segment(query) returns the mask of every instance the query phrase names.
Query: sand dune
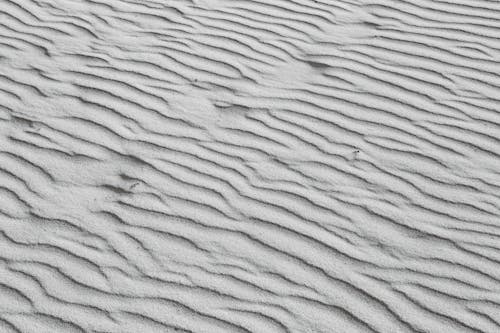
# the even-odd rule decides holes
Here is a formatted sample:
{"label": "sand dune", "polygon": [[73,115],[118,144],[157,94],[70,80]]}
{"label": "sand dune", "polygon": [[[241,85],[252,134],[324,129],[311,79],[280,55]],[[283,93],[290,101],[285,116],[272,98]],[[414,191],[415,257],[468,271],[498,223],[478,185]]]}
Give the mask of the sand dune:
{"label": "sand dune", "polygon": [[0,332],[73,332],[347,332],[500,332],[500,2],[489,0],[270,0],[24,0],[0,0]]}

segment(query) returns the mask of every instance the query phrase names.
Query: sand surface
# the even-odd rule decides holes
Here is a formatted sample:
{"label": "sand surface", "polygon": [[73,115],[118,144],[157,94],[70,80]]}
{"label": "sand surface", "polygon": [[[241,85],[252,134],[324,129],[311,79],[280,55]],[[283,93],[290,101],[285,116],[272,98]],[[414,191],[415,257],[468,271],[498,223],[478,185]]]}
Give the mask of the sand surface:
{"label": "sand surface", "polygon": [[136,333],[165,332],[219,333],[299,333],[500,332],[500,0],[0,0],[0,333],[34,333],[85,332]]}

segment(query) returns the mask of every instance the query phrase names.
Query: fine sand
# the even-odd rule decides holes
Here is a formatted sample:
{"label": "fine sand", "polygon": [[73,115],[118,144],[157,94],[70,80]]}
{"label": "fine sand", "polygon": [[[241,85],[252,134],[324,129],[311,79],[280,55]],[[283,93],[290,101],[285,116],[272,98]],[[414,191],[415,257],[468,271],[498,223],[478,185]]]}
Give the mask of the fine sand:
{"label": "fine sand", "polygon": [[131,333],[170,332],[213,333],[407,333],[500,332],[500,0],[0,0],[0,333],[58,333],[62,332]]}

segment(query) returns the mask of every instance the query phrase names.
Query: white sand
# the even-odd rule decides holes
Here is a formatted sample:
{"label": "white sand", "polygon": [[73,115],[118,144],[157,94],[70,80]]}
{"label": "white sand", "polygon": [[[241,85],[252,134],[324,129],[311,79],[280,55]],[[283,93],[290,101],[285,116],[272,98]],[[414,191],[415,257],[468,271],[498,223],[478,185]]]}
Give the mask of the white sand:
{"label": "white sand", "polygon": [[0,0],[0,333],[114,332],[119,333],[180,332],[266,332],[385,333],[414,332],[500,332],[500,0],[475,0]]}

